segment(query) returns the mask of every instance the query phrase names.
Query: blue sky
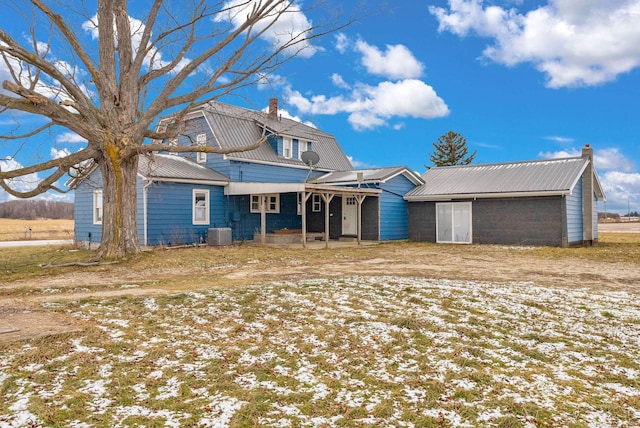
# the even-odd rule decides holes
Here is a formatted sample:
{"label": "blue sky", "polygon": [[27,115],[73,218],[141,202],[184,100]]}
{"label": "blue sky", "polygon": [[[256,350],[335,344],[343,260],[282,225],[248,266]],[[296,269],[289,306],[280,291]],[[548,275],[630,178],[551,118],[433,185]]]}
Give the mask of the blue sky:
{"label": "blue sky", "polygon": [[[228,96],[220,101],[258,109],[266,108],[269,97],[277,97],[283,113],[334,134],[357,168],[405,165],[423,174],[435,140],[450,129],[465,136],[471,150],[477,150],[476,164],[576,156],[586,143],[595,149],[595,165],[608,198],[606,210],[626,213],[628,203],[632,210],[640,210],[640,0],[492,0],[437,0],[431,1],[399,0],[391,2],[367,2],[366,9],[377,12],[334,34],[314,42],[314,49],[282,66],[266,85],[244,89],[236,96]],[[26,154],[11,162],[28,163]],[[5,147],[0,146],[0,157],[9,155]],[[61,142],[56,150],[66,149]],[[305,16],[313,23],[314,15]],[[3,114],[0,125],[7,123]]]}

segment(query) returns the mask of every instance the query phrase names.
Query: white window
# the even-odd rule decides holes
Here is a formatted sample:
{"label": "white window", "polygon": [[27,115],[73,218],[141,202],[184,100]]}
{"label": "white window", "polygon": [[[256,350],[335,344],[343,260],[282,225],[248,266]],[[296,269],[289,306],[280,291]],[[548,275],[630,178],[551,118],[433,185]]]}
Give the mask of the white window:
{"label": "white window", "polygon": [[299,141],[299,145],[298,156],[299,159],[302,159],[302,153],[308,150],[307,147],[307,142]]}
{"label": "white window", "polygon": [[[197,137],[197,141],[196,141],[198,146],[206,146],[207,144],[207,138],[206,134],[198,134]],[[203,152],[197,152],[196,155],[196,162],[199,163],[205,163],[207,160],[207,153]]]}
{"label": "white window", "polygon": [[289,138],[283,138],[283,156],[286,158],[291,158],[292,156],[292,140]]}
{"label": "white window", "polygon": [[313,194],[312,197],[312,212],[321,212],[322,203],[320,194]]}
{"label": "white window", "polygon": [[[167,146],[172,147],[177,147],[178,145],[178,138],[172,138],[167,142]],[[178,155],[178,153],[173,152],[169,152],[169,154],[174,155]]]}
{"label": "white window", "polygon": [[210,224],[209,213],[209,190],[195,189],[193,190],[192,215],[192,220],[194,225],[206,225]]}
{"label": "white window", "polygon": [[261,213],[261,198],[264,197],[265,199],[265,213],[279,213],[280,209],[279,194],[268,194],[266,195],[251,195],[251,204],[250,209],[251,213]]}
{"label": "white window", "polygon": [[436,242],[441,243],[472,243],[472,211],[471,202],[461,202],[459,203],[436,203]]}
{"label": "white window", "polygon": [[302,209],[303,197],[303,193],[299,192],[297,194],[297,215],[302,215]]}
{"label": "white window", "polygon": [[103,191],[100,189],[93,192],[93,224],[102,224],[103,216]]}

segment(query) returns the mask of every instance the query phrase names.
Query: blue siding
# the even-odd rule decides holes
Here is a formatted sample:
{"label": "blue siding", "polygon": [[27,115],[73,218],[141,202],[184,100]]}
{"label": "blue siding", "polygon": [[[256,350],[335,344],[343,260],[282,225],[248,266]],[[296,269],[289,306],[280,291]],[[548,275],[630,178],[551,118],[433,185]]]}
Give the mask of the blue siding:
{"label": "blue siding", "polygon": [[139,239],[140,244],[144,246],[144,201],[143,197],[144,187],[147,181],[143,181],[140,177],[137,177],[136,189],[137,195],[137,200],[136,205],[137,209],[136,216],[136,220],[137,232]]}
{"label": "blue siding", "polygon": [[389,240],[393,240],[408,239],[408,203],[402,197],[415,186],[412,182],[402,175],[395,177],[387,182],[380,185],[382,192],[380,196],[380,240],[384,241]]}
{"label": "blue siding", "polygon": [[582,202],[582,177],[573,189],[572,194],[566,196],[567,234],[567,240],[569,244],[575,243],[583,241],[583,225]]}
{"label": "blue siding", "polygon": [[283,138],[280,136],[276,136],[273,134],[269,134],[267,138],[269,143],[273,149],[275,153],[279,156],[283,156]]}
{"label": "blue siding", "polygon": [[[305,168],[294,168],[283,166],[253,163],[236,161],[232,161],[230,165],[228,177],[233,181],[242,182],[262,182],[295,183],[303,183],[307,177],[309,170]],[[312,171],[310,177],[311,178],[324,174],[324,172]]]}
{"label": "blue siding", "polygon": [[[217,146],[215,138],[207,122],[202,116],[198,118],[192,119],[186,122],[185,129],[188,135],[180,135],[178,138],[178,145],[183,146],[187,146],[195,144],[197,134],[206,134],[207,138],[207,145],[213,147]],[[195,153],[182,153],[181,156],[191,159],[195,162],[197,154]],[[207,164],[209,167],[209,158],[212,154],[207,154]]]}
{"label": "blue siding", "polygon": [[87,242],[95,244],[101,243],[102,231],[102,224],[93,224],[93,191],[102,188],[102,179],[100,171],[97,168],[88,178],[78,185],[75,191],[74,214],[74,240],[80,242]]}
{"label": "blue siding", "polygon": [[[154,183],[149,187],[147,195],[147,237],[149,245],[166,245],[192,243],[206,241],[208,228],[228,227],[228,223],[225,218],[225,198],[223,192],[223,187],[175,183]],[[210,212],[210,225],[192,225],[192,205],[193,189],[200,189],[209,190]]]}

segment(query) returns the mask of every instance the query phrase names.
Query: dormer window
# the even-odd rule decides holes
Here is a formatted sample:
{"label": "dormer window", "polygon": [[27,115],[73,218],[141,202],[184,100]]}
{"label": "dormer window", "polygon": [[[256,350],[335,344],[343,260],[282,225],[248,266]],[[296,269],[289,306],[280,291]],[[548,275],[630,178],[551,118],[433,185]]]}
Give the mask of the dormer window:
{"label": "dormer window", "polygon": [[302,159],[302,153],[308,150],[307,146],[308,144],[308,143],[303,141],[299,141],[298,146],[298,159]]}
{"label": "dormer window", "polygon": [[[207,145],[207,138],[206,134],[198,134],[197,136],[197,140],[196,142],[198,146],[203,146],[203,147]],[[199,163],[205,163],[207,160],[207,153],[205,152],[197,152],[196,155],[196,162]]]}
{"label": "dormer window", "polygon": [[283,138],[283,157],[287,158],[291,158],[292,156],[293,148],[292,139],[288,138],[284,137],[286,138]]}

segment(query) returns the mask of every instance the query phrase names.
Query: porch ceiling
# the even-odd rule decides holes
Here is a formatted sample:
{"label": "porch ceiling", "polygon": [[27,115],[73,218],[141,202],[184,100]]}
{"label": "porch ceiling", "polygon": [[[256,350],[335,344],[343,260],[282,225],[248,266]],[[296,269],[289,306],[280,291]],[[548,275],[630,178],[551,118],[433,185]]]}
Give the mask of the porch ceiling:
{"label": "porch ceiling", "polygon": [[360,188],[329,185],[323,185],[308,183],[269,183],[247,182],[231,182],[225,187],[224,194],[229,195],[267,194],[282,193],[294,193],[301,192],[324,193],[341,194],[358,195],[356,194],[372,196],[381,194],[381,189]]}

